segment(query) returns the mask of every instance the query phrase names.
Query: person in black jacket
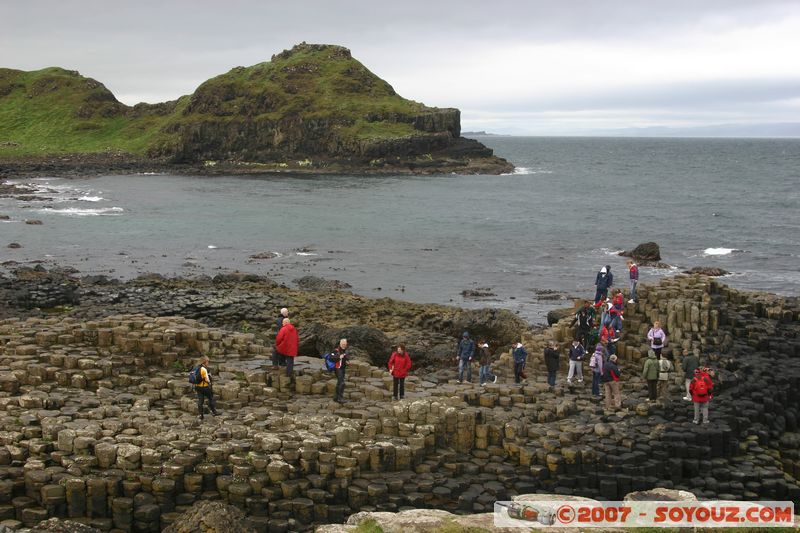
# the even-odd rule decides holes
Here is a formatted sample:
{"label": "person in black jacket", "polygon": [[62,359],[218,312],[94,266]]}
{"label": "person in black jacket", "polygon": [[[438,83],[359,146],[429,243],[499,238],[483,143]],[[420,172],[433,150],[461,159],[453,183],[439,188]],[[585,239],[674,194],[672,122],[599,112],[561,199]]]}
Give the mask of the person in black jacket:
{"label": "person in black jacket", "polygon": [[576,337],[579,338],[584,347],[589,347],[589,336],[591,331],[594,327],[594,321],[595,311],[589,301],[584,301],[583,306],[579,308],[570,324],[570,327],[574,327],[577,322],[578,327]]}
{"label": "person in black jacket", "polygon": [[570,347],[569,352],[569,369],[567,379],[567,384],[571,386],[573,377],[577,376],[578,383],[583,383],[582,363],[586,355],[586,350],[581,344],[579,339],[576,338]]}
{"label": "person in black jacket", "polygon": [[554,388],[556,381],[556,375],[559,365],[559,357],[556,341],[550,341],[544,351],[544,359],[548,374],[547,381],[550,386]]}
{"label": "person in black jacket", "polygon": [[349,360],[348,343],[347,339],[342,338],[333,351],[336,362],[335,367],[335,372],[337,380],[335,391],[334,401],[341,404],[345,403],[344,394],[346,368]]}

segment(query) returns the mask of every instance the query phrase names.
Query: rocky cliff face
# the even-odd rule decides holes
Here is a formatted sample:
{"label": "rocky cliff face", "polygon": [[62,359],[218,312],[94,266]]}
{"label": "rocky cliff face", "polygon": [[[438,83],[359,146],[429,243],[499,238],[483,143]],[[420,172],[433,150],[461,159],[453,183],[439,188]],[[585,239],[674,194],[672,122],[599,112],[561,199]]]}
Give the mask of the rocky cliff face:
{"label": "rocky cliff face", "polygon": [[[237,67],[200,85],[193,94],[164,104],[124,106],[103,85],[76,72],[54,68],[31,72],[0,69],[0,161],[7,156],[41,157],[52,153],[96,153],[121,152],[174,164],[199,165],[225,172],[301,170],[318,172],[364,170],[378,172],[383,170],[420,172],[449,171],[500,173],[514,168],[478,142],[460,138],[460,113],[457,109],[433,108],[398,96],[392,87],[353,58],[346,47],[303,43],[272,57],[271,61],[248,67]],[[41,122],[50,123],[52,134],[41,136]]]}

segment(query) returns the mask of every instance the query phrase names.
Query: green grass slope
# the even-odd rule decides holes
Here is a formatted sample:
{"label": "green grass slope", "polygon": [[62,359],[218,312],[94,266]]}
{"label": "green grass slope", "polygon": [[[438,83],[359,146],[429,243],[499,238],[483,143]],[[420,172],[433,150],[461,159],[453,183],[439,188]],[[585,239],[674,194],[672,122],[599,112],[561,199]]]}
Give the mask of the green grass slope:
{"label": "green grass slope", "polygon": [[[140,104],[130,107],[119,102],[99,81],[56,67],[28,72],[0,68],[0,157],[37,156],[71,153],[121,152],[146,157],[160,157],[177,161],[200,161],[208,159],[228,159],[246,161],[278,161],[288,157],[321,154],[334,157],[368,150],[376,144],[391,141],[428,136],[440,144],[459,136],[459,111],[430,108],[397,95],[392,87],[351,57],[349,50],[338,46],[302,44],[274,56],[271,61],[248,67],[237,67],[200,85],[193,94],[165,104]],[[407,152],[426,148],[425,142],[405,143]]]}

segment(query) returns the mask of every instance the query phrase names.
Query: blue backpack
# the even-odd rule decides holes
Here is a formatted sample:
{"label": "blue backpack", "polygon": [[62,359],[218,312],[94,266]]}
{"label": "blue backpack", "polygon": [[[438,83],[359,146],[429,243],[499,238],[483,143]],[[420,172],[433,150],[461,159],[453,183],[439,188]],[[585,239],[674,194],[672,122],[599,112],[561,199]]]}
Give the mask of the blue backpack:
{"label": "blue backpack", "polygon": [[336,367],[337,360],[335,359],[336,355],[332,352],[324,354],[324,359],[325,367],[327,371],[334,371]]}
{"label": "blue backpack", "polygon": [[202,380],[200,372],[200,367],[199,365],[192,368],[189,373],[189,383],[195,385],[200,384]]}

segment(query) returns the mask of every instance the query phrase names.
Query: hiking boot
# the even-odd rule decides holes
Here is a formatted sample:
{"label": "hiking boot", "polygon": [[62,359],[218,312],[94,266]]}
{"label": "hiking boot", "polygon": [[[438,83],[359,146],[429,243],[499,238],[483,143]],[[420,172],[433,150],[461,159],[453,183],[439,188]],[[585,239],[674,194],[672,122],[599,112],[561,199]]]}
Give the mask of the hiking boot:
{"label": "hiking boot", "polygon": [[693,399],[689,396],[685,396],[684,395],[683,400],[690,401]]}
{"label": "hiking boot", "polygon": [[215,412],[212,412],[212,416],[217,417],[221,415],[216,411],[213,411]]}
{"label": "hiking boot", "polygon": [[629,299],[627,303],[632,303],[630,304],[636,303],[633,299]]}
{"label": "hiking boot", "polygon": [[459,384],[462,384],[462,381],[460,380],[455,381]]}
{"label": "hiking boot", "polygon": [[699,424],[701,422],[698,420],[693,420],[694,425],[695,424]]}
{"label": "hiking boot", "polygon": [[578,384],[582,384],[584,380],[582,379],[578,379],[577,382]]}

